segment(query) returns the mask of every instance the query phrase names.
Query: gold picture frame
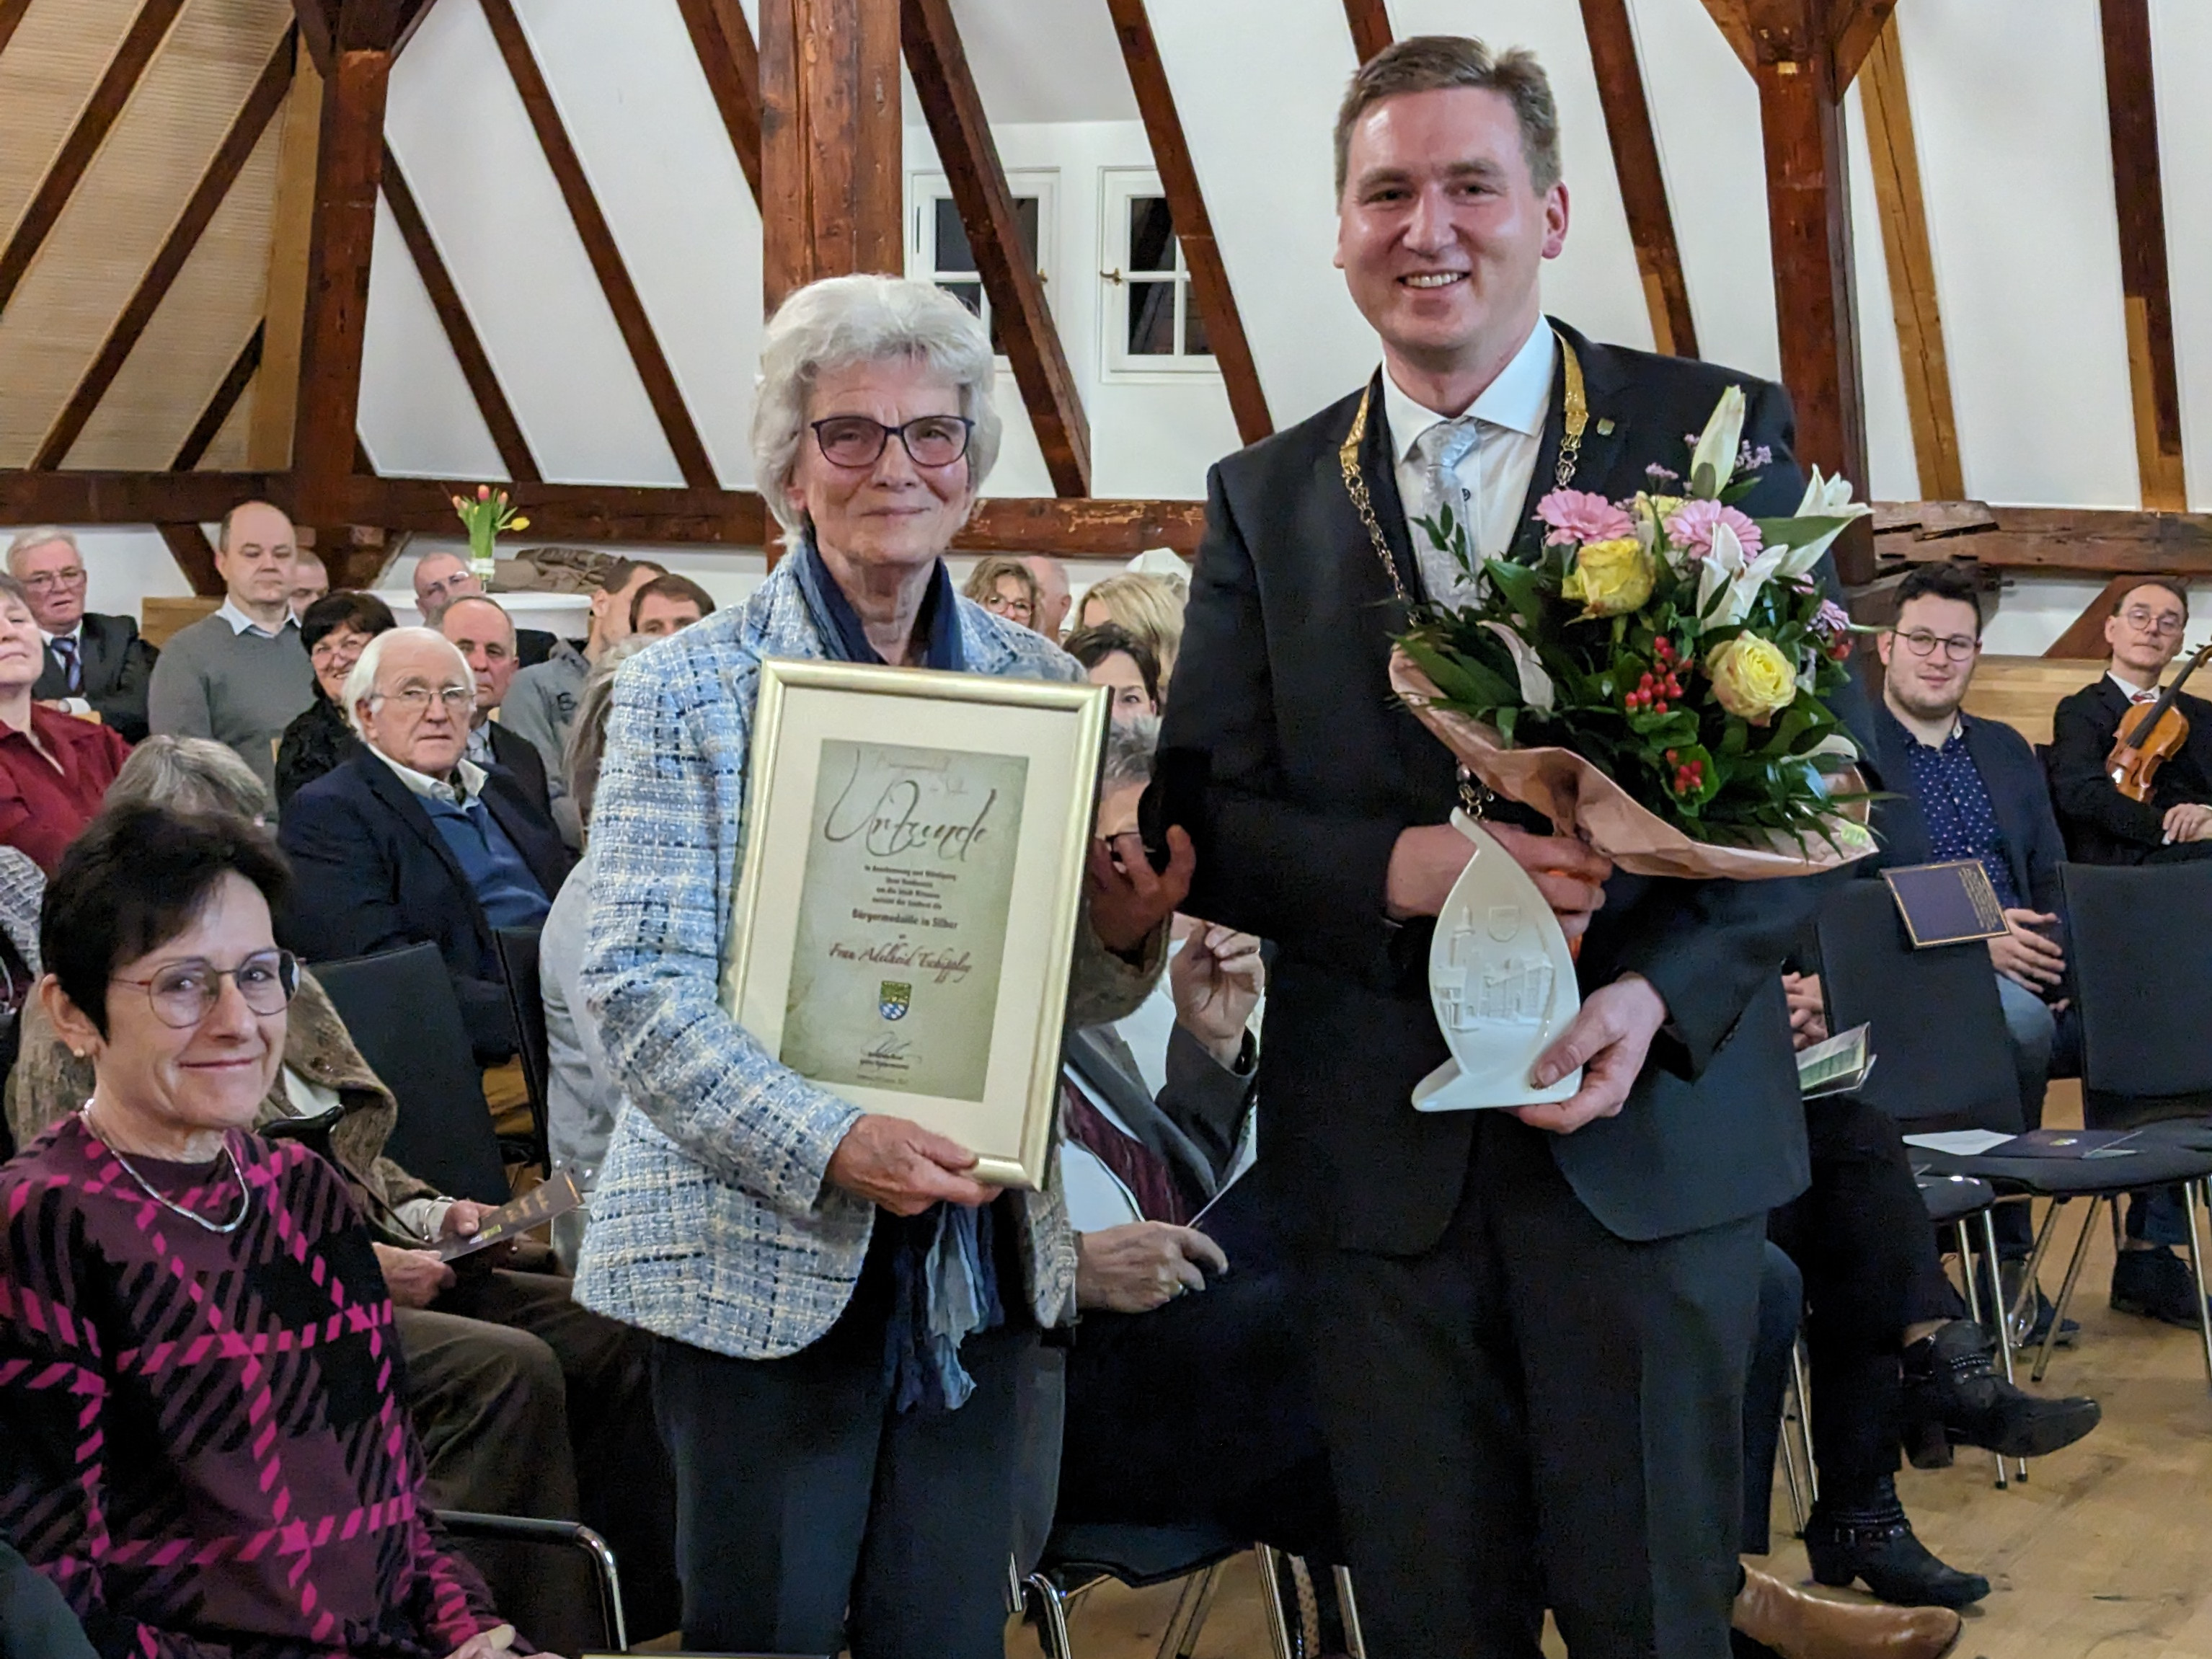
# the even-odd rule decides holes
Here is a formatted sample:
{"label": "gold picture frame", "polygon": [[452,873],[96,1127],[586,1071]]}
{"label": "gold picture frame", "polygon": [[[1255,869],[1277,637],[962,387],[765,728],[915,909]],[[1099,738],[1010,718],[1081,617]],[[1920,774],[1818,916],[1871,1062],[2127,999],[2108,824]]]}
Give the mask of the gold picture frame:
{"label": "gold picture frame", "polygon": [[744,854],[720,997],[725,1009],[781,1063],[863,1109],[909,1118],[958,1141],[977,1155],[976,1178],[995,1186],[1042,1187],[1058,1110],[1060,1045],[1111,694],[1088,684],[775,658],[762,662],[748,775]]}

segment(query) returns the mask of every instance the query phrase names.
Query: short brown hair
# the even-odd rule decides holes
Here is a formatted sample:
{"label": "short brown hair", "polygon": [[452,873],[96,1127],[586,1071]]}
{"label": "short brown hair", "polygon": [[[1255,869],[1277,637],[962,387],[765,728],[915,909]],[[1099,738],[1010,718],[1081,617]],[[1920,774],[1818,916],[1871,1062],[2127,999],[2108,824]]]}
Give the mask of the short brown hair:
{"label": "short brown hair", "polygon": [[1393,96],[1457,88],[1471,88],[1498,92],[1511,101],[1521,129],[1523,151],[1535,190],[1541,194],[1560,181],[1561,171],[1558,113],[1548,77],[1534,52],[1522,47],[1494,54],[1480,40],[1461,36],[1426,35],[1407,38],[1380,52],[1354,73],[1340,108],[1334,131],[1334,191],[1340,200],[1346,184],[1349,146],[1353,128],[1370,107]]}
{"label": "short brown hair", "polygon": [[2110,614],[2115,617],[2120,615],[2127,599],[2136,592],[2146,587],[2155,587],[2170,593],[2180,605],[2185,622],[2189,614],[2189,599],[2187,587],[2179,580],[2162,575],[2150,574],[2134,579],[2117,594],[2112,604]]}
{"label": "short brown hair", "polygon": [[651,569],[658,577],[668,574],[665,567],[653,561],[617,557],[610,560],[602,565],[592,580],[592,586],[599,591],[612,594],[620,592],[641,569]]}
{"label": "short brown hair", "polygon": [[650,595],[677,602],[689,600],[696,605],[702,620],[715,612],[715,602],[704,588],[689,578],[676,574],[664,574],[640,587],[632,599],[629,620],[632,630],[637,629],[643,603]]}

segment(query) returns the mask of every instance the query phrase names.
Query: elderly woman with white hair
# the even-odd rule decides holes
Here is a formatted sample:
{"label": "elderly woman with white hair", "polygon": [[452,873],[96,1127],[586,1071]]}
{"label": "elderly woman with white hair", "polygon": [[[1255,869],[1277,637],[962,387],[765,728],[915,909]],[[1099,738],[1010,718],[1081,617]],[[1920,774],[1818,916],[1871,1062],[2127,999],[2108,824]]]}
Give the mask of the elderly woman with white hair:
{"label": "elderly woman with white hair", "polygon": [[[852,1651],[856,1659],[996,1659],[1001,1653],[1021,1446],[1017,1401],[1044,1328],[1073,1316],[1073,1248],[1058,1190],[1000,1194],[975,1178],[970,1152],[909,1121],[860,1109],[789,1070],[722,1009],[718,980],[730,954],[755,699],[763,658],[811,658],[1074,682],[1082,672],[1051,643],[957,595],[941,556],[969,512],[1000,447],[991,347],[981,325],[958,302],[928,284],[866,275],[821,281],[790,296],[765,331],[752,442],[759,487],[788,534],[788,553],[750,599],[654,646],[620,672],[591,834],[597,866],[583,985],[627,1099],[601,1172],[578,1273],[578,1300],[656,1333],[655,1405],[676,1465],[686,1645],[703,1650]],[[1134,840],[1093,851],[1070,1012],[1077,1024],[1113,1019],[1140,1002],[1160,969],[1166,921],[1188,884],[1191,849],[1177,830],[1170,864],[1156,876]],[[961,1255],[982,1279],[981,1324],[957,1320],[938,1267]]]}

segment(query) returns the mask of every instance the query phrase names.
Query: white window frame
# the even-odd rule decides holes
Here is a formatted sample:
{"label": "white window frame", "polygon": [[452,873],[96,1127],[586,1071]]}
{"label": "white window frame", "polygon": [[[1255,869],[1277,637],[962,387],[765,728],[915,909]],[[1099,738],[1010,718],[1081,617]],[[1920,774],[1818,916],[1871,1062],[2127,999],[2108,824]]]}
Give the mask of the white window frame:
{"label": "white window frame", "polygon": [[[952,200],[948,178],[943,172],[915,171],[908,174],[906,272],[909,277],[927,281],[981,281],[978,273],[939,271],[935,266],[933,240],[935,203]],[[1053,293],[1056,264],[1058,169],[1018,169],[1006,173],[1010,194],[1015,198],[1034,197],[1038,202],[1037,234],[1040,275],[1048,296]],[[992,314],[988,293],[983,293],[981,317],[988,330]],[[1003,366],[1008,362],[1002,353],[996,360]]]}
{"label": "white window frame", "polygon": [[[1166,196],[1156,171],[1139,167],[1105,167],[1100,173],[1100,347],[1103,379],[1112,383],[1180,382],[1193,375],[1221,375],[1216,356],[1132,355],[1127,349],[1129,303],[1133,280],[1129,273],[1129,204],[1134,198]],[[1193,288],[1179,235],[1176,240],[1174,282],[1177,284],[1176,339],[1181,345]],[[1146,273],[1139,281],[1164,281],[1167,273]]]}

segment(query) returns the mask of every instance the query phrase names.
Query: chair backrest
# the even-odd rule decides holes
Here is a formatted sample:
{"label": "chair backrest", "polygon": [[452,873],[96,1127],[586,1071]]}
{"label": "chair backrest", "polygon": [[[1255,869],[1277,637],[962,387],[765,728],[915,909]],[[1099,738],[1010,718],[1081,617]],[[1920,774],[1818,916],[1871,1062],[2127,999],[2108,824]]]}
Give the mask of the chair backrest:
{"label": "chair backrest", "polygon": [[538,929],[503,927],[494,930],[512,1022],[520,1038],[519,1057],[532,1113],[532,1138],[538,1165],[550,1176],[551,1170],[550,1150],[549,1042],[540,972],[540,936]]}
{"label": "chair backrest", "polygon": [[447,968],[435,945],[425,943],[370,957],[317,963],[313,971],[346,1025],[357,1049],[396,1098],[398,1116],[385,1151],[398,1164],[448,1194],[496,1205],[507,1200],[507,1184],[480,1077]]}
{"label": "chair backrest", "polygon": [[1875,1063],[1859,1097],[1899,1120],[1930,1130],[1952,1126],[2015,1133],[2023,1127],[2016,1074],[1992,964],[1984,943],[1914,949],[1886,882],[1857,879],[1840,886],[1824,905],[1817,923],[1824,988],[1832,1030],[1842,1031],[1867,1023]]}
{"label": "chair backrest", "polygon": [[2067,864],[2060,866],[2071,970],[2080,1009],[2085,1113],[2099,1127],[2212,1111],[2212,975],[2202,971],[2206,939],[2212,937],[2212,860],[2127,866]]}

